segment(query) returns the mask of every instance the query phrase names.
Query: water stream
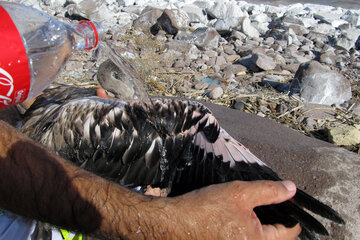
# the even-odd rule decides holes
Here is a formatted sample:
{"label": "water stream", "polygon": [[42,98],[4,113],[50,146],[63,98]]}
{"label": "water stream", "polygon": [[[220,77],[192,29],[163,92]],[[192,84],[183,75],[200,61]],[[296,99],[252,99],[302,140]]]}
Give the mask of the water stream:
{"label": "water stream", "polygon": [[128,87],[131,87],[134,91],[134,99],[139,99],[144,100],[149,99],[144,86],[144,82],[136,70],[130,63],[111,47],[111,43],[105,41],[105,40],[100,42],[99,46],[101,51],[118,67],[120,71],[122,71],[125,77],[124,81],[126,81],[127,85],[132,85]]}

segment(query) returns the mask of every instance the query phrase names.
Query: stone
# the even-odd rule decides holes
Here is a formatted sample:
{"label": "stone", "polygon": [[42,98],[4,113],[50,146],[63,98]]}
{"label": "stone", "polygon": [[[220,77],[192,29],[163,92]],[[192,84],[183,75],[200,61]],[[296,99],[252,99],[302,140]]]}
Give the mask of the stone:
{"label": "stone", "polygon": [[335,32],[335,27],[332,26],[332,25],[324,23],[319,23],[321,24],[318,24],[314,26],[312,31],[326,35],[330,36],[334,34]]}
{"label": "stone", "polygon": [[184,68],[185,66],[186,65],[184,60],[179,60],[175,61],[175,62],[173,66],[175,68]]}
{"label": "stone", "polygon": [[201,82],[203,81],[196,83],[194,87],[195,89],[199,90],[206,89],[207,88],[209,84],[206,82]]}
{"label": "stone", "polygon": [[345,20],[349,23],[354,27],[356,27],[360,26],[360,17],[359,13],[354,13],[349,10],[340,18],[344,20]]}
{"label": "stone", "polygon": [[[225,58],[228,63],[233,63],[237,62],[240,58],[240,56],[236,54],[237,55],[226,55]],[[360,66],[359,67],[360,69]]]}
{"label": "stone", "polygon": [[309,33],[309,30],[303,26],[298,24],[290,24],[288,27],[288,28],[293,30],[295,34],[301,36],[305,35]]}
{"label": "stone", "polygon": [[298,188],[304,190],[308,193],[315,196],[323,202],[330,204],[332,208],[338,210],[346,222],[344,226],[338,226],[326,220],[319,218],[329,231],[329,237],[324,238],[337,239],[356,239],[356,236],[360,236],[360,216],[357,211],[360,204],[360,180],[359,176],[360,170],[360,155],[326,142],[313,138],[308,137],[273,121],[240,111],[223,107],[214,104],[206,103],[219,121],[226,126],[226,131],[231,135],[245,143],[246,141],[246,146],[262,160],[278,171],[279,175],[282,179],[289,179],[295,182]]}
{"label": "stone", "polygon": [[331,52],[326,52],[321,54],[319,59],[320,63],[324,63],[330,65],[335,65],[336,61],[336,57],[337,58],[335,54]]}
{"label": "stone", "polygon": [[224,45],[223,48],[224,53],[226,53],[228,55],[236,55],[236,52],[234,50],[232,45]]}
{"label": "stone", "polygon": [[303,100],[308,103],[313,103],[329,105],[335,104],[338,105],[350,99],[352,95],[350,82],[343,76],[339,73],[322,66],[319,62],[315,61],[311,61],[306,63],[301,64],[297,72],[293,81],[295,84],[299,84],[300,91],[300,95]]}
{"label": "stone", "polygon": [[267,37],[263,43],[270,46],[271,45],[275,42],[275,39],[272,37]]}
{"label": "stone", "polygon": [[251,25],[251,22],[249,18],[248,17],[244,17],[241,24],[241,31],[247,36],[251,38],[259,38],[260,34],[258,30]]}
{"label": "stone", "polygon": [[189,17],[186,12],[180,9],[165,9],[164,12],[170,19],[174,27],[178,29],[184,29],[189,27],[190,18]]}
{"label": "stone", "polygon": [[247,100],[246,98],[241,98],[234,100],[232,107],[235,109],[242,111],[244,110],[245,106],[245,104]]}
{"label": "stone", "polygon": [[184,36],[178,39],[182,40],[186,40],[193,44],[195,44],[199,49],[204,50],[208,50],[215,49],[217,48],[219,44],[220,34],[214,28],[211,27],[207,28],[199,28],[197,29],[189,35]]}
{"label": "stone", "polygon": [[258,53],[252,55],[251,60],[256,66],[263,70],[273,70],[276,66],[275,60],[270,57],[264,54]]}
{"label": "stone", "polygon": [[207,8],[207,13],[211,18],[220,19],[224,19],[236,17],[241,17],[249,15],[247,13],[242,11],[241,7],[234,2],[230,2],[222,0],[218,1],[216,1],[211,7]]}
{"label": "stone", "polygon": [[227,14],[227,7],[223,0],[219,0],[221,1],[216,1],[214,5],[207,9],[207,13],[211,18],[220,19],[225,19]]}
{"label": "stone", "polygon": [[241,72],[245,72],[247,69],[243,65],[237,64],[230,64],[226,66],[223,70],[227,77],[234,75],[234,76],[239,73]]}
{"label": "stone", "polygon": [[222,55],[218,56],[216,58],[215,64],[221,66],[222,65],[226,65],[227,63],[225,57]]}
{"label": "stone", "polygon": [[150,29],[150,27],[154,25],[159,17],[161,16],[163,11],[160,9],[148,7],[144,9],[139,17],[133,21],[133,27],[135,28],[146,29]]}
{"label": "stone", "polygon": [[129,6],[134,5],[135,1],[136,0],[117,0],[117,2],[119,5],[126,6],[126,7]]}
{"label": "stone", "polygon": [[213,25],[213,26],[218,32],[223,33],[229,32],[233,29],[237,28],[240,24],[242,19],[240,18],[228,18],[224,19],[218,19]]}
{"label": "stone", "polygon": [[186,12],[189,18],[190,23],[195,23],[193,22],[207,24],[208,21],[204,10],[200,8],[193,4],[186,4],[188,5],[184,5],[181,9]]}
{"label": "stone", "polygon": [[172,41],[167,41],[164,46],[164,49],[177,51],[178,52],[189,52],[191,47],[190,43],[189,43],[185,41],[177,40],[176,39]]}
{"label": "stone", "polygon": [[212,66],[212,67],[215,73],[218,73],[221,69],[222,68],[218,65],[216,65]]}
{"label": "stone", "polygon": [[354,42],[347,38],[343,36],[344,37],[340,37],[336,39],[335,43],[335,47],[341,49],[348,51],[352,48],[356,47],[355,46]]}
{"label": "stone", "polygon": [[246,39],[247,36],[243,33],[239,31],[235,30],[233,30],[231,34],[231,37],[236,39],[238,40],[242,40]]}
{"label": "stone", "polygon": [[328,134],[329,138],[330,141],[339,146],[353,146],[359,144],[360,144],[360,131],[355,127],[349,125],[343,124],[333,128],[327,129]]}
{"label": "stone", "polygon": [[315,131],[313,130],[317,129],[317,121],[313,118],[309,117],[305,117],[303,121],[301,122],[305,125],[304,126],[307,131]]}
{"label": "stone", "polygon": [[213,99],[217,99],[221,97],[223,94],[223,89],[219,86],[216,87],[212,90],[211,90],[209,94],[209,98]]}
{"label": "stone", "polygon": [[212,91],[214,89],[219,86],[219,85],[215,83],[211,83],[213,84],[210,84],[207,88],[208,91]]}

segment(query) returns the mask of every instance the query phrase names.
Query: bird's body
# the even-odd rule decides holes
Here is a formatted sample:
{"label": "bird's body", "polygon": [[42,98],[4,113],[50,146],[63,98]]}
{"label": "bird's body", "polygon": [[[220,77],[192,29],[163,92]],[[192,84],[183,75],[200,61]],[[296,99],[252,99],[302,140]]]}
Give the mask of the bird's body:
{"label": "bird's body", "polygon": [[[240,143],[229,135],[219,124],[208,108],[196,101],[169,99],[152,99],[148,101],[129,100],[125,101],[96,98],[94,89],[81,89],[62,86],[58,88],[46,90],[26,113],[22,131],[30,137],[46,146],[59,155],[81,167],[122,185],[133,187],[150,185],[154,187],[168,188],[169,196],[175,196],[207,185],[237,180],[249,181],[254,180],[280,180],[279,176]],[[301,208],[305,207],[315,213],[339,223],[343,223],[342,218],[333,210],[300,190],[292,200],[281,204],[260,207],[255,210],[262,223],[281,223],[287,226],[293,226],[299,221],[303,228],[302,239],[317,239],[314,233],[327,234],[326,229],[314,218]]]}

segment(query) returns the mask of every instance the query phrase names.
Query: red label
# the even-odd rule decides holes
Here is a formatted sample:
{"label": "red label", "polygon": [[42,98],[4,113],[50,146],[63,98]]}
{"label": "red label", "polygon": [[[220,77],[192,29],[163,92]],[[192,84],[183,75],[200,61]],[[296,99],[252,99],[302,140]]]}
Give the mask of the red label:
{"label": "red label", "polygon": [[15,25],[6,10],[0,5],[0,109],[24,101],[28,96],[30,88],[30,73],[28,60],[25,48],[20,35]]}

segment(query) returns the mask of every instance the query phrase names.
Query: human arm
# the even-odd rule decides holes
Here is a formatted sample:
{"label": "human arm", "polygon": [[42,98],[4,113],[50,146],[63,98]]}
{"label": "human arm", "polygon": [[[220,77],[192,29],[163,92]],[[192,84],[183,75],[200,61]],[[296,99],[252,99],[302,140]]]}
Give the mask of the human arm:
{"label": "human arm", "polygon": [[[228,238],[234,235],[238,240],[245,236],[251,239],[293,239],[299,232],[299,226],[289,230],[282,226],[261,226],[252,210],[256,205],[275,203],[289,199],[295,194],[295,190],[289,191],[281,183],[271,182],[256,182],[252,183],[238,182],[216,185],[186,194],[176,198],[160,198],[141,195],[94,175],[67,162],[20,134],[7,124],[0,122],[0,207],[21,215],[51,223],[60,226],[113,239],[121,238],[132,239],[143,239],[147,238],[162,239],[212,239]],[[274,233],[282,235],[277,238],[263,238],[263,235],[269,236]]]}

